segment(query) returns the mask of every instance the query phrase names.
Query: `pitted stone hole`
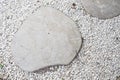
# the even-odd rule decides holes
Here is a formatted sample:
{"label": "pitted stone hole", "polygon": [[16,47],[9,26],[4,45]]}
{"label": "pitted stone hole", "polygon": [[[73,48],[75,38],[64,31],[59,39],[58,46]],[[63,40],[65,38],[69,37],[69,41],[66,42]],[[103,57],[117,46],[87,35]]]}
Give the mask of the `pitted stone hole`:
{"label": "pitted stone hole", "polygon": [[76,4],[74,3],[71,5],[76,6]]}
{"label": "pitted stone hole", "polygon": [[50,34],[49,31],[48,34]]}
{"label": "pitted stone hole", "polygon": [[118,76],[117,75],[116,80],[120,80],[120,76]]}
{"label": "pitted stone hole", "polygon": [[116,37],[116,40],[119,41],[120,41],[120,37]]}
{"label": "pitted stone hole", "polygon": [[4,33],[0,33],[0,36],[4,35],[2,34]]}
{"label": "pitted stone hole", "polygon": [[38,0],[37,0],[37,2],[41,2]]}
{"label": "pitted stone hole", "polygon": [[72,3],[72,7],[70,8],[75,9],[76,9],[76,4],[74,3]]}

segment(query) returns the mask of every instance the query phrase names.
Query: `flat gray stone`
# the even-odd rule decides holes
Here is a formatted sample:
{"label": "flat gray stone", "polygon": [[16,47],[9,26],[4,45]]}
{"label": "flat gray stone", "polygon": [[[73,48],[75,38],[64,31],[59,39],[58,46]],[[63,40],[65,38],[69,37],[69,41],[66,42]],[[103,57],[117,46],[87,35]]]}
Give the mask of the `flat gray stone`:
{"label": "flat gray stone", "polygon": [[14,38],[12,42],[12,51],[14,59],[17,65],[23,69],[24,70],[29,71],[33,71],[46,67],[53,65],[63,64],[64,65],[68,64],[71,62],[78,52],[80,48],[81,44],[81,35],[77,28],[76,24],[69,18],[59,11],[55,9],[48,7],[42,7],[34,13],[30,15],[26,21],[23,24],[17,33],[16,33]]}
{"label": "flat gray stone", "polygon": [[111,18],[119,15],[120,13],[120,0],[81,0],[83,6],[88,13],[89,13],[93,16],[103,19]]}

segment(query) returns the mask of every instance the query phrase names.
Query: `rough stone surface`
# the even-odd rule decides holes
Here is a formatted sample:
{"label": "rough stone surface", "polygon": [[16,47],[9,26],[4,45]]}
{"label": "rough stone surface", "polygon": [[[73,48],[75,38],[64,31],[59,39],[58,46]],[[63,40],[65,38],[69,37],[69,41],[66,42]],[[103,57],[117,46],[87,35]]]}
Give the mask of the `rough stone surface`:
{"label": "rough stone surface", "polygon": [[[116,17],[110,19],[102,20],[95,17],[91,17],[84,9],[82,5],[81,0],[53,0],[50,4],[46,4],[44,0],[22,0],[22,3],[19,3],[20,0],[0,0],[0,28],[0,56],[3,60],[4,69],[2,73],[3,73],[7,76],[8,76],[6,80],[63,80],[112,80],[116,80],[116,77],[120,76],[120,15]],[[52,66],[48,68],[46,68],[34,73],[24,71],[15,64],[12,55],[11,50],[10,48],[13,37],[17,31],[19,31],[20,27],[25,19],[27,19],[27,16],[43,5],[48,6],[50,6],[56,8],[61,11],[65,14],[69,16],[78,26],[78,30],[81,32],[83,40],[82,48],[81,48],[80,52],[77,57],[73,60],[71,64],[66,66]],[[73,3],[77,4],[73,7]]]}
{"label": "rough stone surface", "polygon": [[120,0],[81,0],[83,6],[87,12],[91,14],[91,15],[102,19],[111,18],[119,15],[120,13]]}
{"label": "rough stone surface", "polygon": [[49,7],[41,7],[41,8],[31,15],[28,18],[23,24],[18,32],[16,33],[12,43],[13,56],[14,56],[15,61],[23,70],[32,71],[38,70],[38,69],[50,66],[51,65],[64,64],[68,64],[71,62],[78,52],[80,48],[81,44],[81,35],[77,28],[76,24],[69,18],[59,11],[53,8]]}

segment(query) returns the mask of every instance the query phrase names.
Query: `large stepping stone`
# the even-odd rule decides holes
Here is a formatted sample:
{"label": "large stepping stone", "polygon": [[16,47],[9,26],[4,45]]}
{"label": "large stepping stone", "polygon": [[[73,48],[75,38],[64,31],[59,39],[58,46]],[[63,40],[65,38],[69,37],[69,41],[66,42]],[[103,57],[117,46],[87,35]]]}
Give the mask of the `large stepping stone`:
{"label": "large stepping stone", "polygon": [[70,63],[74,58],[77,54],[80,48],[81,44],[81,35],[77,28],[76,24],[69,18],[61,12],[53,8],[49,7],[42,7],[34,13],[29,16],[28,18],[23,24],[17,33],[16,33],[14,38],[12,42],[12,51],[14,59],[17,65],[23,69],[23,70],[30,71],[35,71],[39,69],[53,65],[58,65],[60,64],[65,65]]}
{"label": "large stepping stone", "polygon": [[119,15],[120,13],[120,0],[81,0],[82,4],[86,11],[92,15],[93,16],[97,17],[101,19],[106,19],[114,17]]}

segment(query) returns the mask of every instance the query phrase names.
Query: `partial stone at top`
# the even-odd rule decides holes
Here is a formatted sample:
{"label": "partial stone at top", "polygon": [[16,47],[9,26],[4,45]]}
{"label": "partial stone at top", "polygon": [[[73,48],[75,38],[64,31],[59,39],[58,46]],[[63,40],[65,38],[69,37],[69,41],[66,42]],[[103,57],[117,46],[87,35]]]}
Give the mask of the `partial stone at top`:
{"label": "partial stone at top", "polygon": [[120,0],[81,0],[83,6],[87,12],[93,16],[97,17],[101,19],[105,19],[112,18],[119,15],[120,13]]}
{"label": "partial stone at top", "polygon": [[30,15],[27,19],[23,24],[17,33],[16,33],[14,38],[13,39],[11,48],[15,63],[21,68],[26,71],[35,71],[39,69],[53,65],[58,65],[60,64],[65,65],[70,63],[74,58],[77,54],[81,46],[82,41],[81,40],[81,35],[77,28],[76,24],[69,18],[61,12],[53,8],[49,7],[42,7],[34,13]]}

